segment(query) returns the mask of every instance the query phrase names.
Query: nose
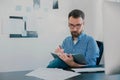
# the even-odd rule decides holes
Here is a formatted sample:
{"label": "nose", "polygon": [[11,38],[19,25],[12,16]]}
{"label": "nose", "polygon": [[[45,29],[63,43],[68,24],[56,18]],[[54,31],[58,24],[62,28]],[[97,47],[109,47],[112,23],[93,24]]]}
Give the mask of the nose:
{"label": "nose", "polygon": [[73,31],[77,31],[77,28],[75,27],[74,26]]}

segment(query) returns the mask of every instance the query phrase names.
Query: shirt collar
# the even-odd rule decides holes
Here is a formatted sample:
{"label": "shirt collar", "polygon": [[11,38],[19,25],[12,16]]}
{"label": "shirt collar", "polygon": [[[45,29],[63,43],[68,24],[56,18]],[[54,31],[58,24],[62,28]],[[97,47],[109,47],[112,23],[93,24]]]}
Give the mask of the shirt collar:
{"label": "shirt collar", "polygon": [[81,40],[82,36],[84,36],[84,32],[82,32],[78,37],[78,41]]}

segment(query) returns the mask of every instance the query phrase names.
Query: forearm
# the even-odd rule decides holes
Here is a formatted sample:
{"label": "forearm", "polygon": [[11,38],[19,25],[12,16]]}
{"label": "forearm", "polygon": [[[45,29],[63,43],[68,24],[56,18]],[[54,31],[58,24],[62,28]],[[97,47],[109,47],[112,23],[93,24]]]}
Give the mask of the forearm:
{"label": "forearm", "polygon": [[68,65],[72,68],[77,68],[85,66],[86,65],[80,64],[79,64],[73,61],[74,62],[72,62],[69,64]]}

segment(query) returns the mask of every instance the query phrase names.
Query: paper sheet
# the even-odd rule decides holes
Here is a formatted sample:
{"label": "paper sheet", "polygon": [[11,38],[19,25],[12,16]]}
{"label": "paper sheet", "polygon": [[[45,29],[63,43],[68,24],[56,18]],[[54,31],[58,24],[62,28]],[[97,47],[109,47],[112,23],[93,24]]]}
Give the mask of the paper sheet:
{"label": "paper sheet", "polygon": [[65,80],[65,79],[79,75],[81,74],[79,73],[72,72],[70,71],[66,71],[61,69],[51,68],[41,68],[37,69],[25,75],[27,76],[31,76],[35,77],[46,80]]}

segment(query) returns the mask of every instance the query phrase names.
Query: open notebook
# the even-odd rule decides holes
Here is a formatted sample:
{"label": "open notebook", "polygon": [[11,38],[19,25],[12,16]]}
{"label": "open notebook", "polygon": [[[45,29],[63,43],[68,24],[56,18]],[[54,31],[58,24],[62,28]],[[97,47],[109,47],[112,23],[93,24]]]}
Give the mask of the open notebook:
{"label": "open notebook", "polygon": [[[75,72],[98,72],[105,71],[105,69],[103,65],[94,65],[92,66],[85,66],[78,68],[73,68],[69,70],[71,70]],[[81,64],[86,64],[86,62],[85,57],[81,54],[74,54],[76,55],[72,55],[75,61],[76,62],[80,64],[83,63]],[[56,53],[51,53],[51,55],[55,58],[59,58],[58,55],[54,54]]]}
{"label": "open notebook", "polygon": [[[86,64],[85,56],[82,54],[72,54],[73,57],[75,62],[79,64]],[[56,54],[55,53],[51,53],[51,54],[54,58],[58,58],[60,57]]]}

